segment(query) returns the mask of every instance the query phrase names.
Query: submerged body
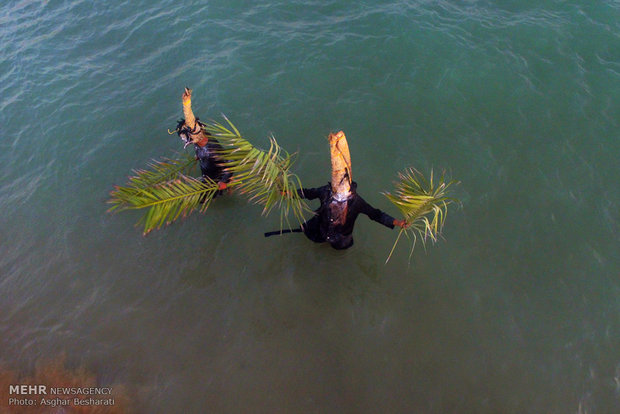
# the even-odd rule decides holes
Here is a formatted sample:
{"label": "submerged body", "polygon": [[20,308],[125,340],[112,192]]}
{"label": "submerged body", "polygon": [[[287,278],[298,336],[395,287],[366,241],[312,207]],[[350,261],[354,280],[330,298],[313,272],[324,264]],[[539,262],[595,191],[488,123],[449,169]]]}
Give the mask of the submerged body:
{"label": "submerged body", "polygon": [[315,212],[317,214],[303,225],[303,230],[306,236],[311,240],[318,243],[327,242],[335,249],[345,249],[353,246],[353,239],[352,234],[357,216],[361,213],[366,215],[372,220],[382,224],[387,227],[393,228],[397,221],[392,217],[379,209],[374,208],[356,193],[357,184],[352,181],[347,198],[341,199],[333,192],[331,183],[321,187],[304,189],[298,191],[301,197],[311,200],[319,198],[321,205]]}

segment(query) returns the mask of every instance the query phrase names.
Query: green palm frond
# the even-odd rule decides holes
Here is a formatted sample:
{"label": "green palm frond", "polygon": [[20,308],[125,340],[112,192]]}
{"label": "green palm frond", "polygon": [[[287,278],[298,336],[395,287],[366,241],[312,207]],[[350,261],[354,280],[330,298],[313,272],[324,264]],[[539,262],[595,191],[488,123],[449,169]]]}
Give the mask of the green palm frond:
{"label": "green palm frond", "polygon": [[147,182],[152,176],[143,172],[132,178],[128,186],[122,187],[118,185],[112,193],[109,202],[114,205],[110,210],[148,209],[140,220],[138,224],[142,223],[144,227],[144,234],[177,220],[180,217],[184,217],[197,210],[205,212],[218,190],[217,183],[207,178],[203,181],[181,174],[170,180],[153,184]]}
{"label": "green palm frond", "polygon": [[281,216],[281,227],[286,220],[289,225],[288,216],[290,212],[301,225],[305,221],[303,213],[310,210],[305,202],[297,193],[297,188],[302,188],[300,178],[290,171],[296,154],[290,154],[280,147],[273,136],[269,139],[271,147],[267,151],[256,148],[250,142],[243,138],[233,123],[224,116],[228,126],[215,121],[208,122],[203,125],[204,130],[215,137],[223,147],[220,153],[220,158],[226,160],[223,165],[226,170],[233,173],[233,179],[240,193],[247,195],[251,201],[263,206],[263,214],[266,215],[276,206],[280,208]]}
{"label": "green palm frond", "polygon": [[400,238],[403,233],[410,238],[414,238],[410,256],[413,252],[417,239],[421,239],[424,245],[429,238],[434,244],[438,239],[446,219],[448,205],[458,200],[446,196],[449,187],[457,182],[453,181],[445,182],[445,172],[436,181],[432,170],[428,181],[419,171],[410,168],[403,173],[399,173],[399,180],[396,184],[394,194],[388,193],[383,193],[402,213],[407,224],[407,228],[401,229],[386,261],[389,260]]}
{"label": "green palm frond", "polygon": [[[302,188],[299,178],[290,171],[293,161],[293,156],[282,149],[273,137],[270,138],[270,149],[266,151],[258,149],[240,135],[238,129],[225,117],[228,127],[214,121],[203,124],[203,128],[220,142],[222,148],[217,156],[223,160],[222,166],[233,174],[232,181],[228,183],[228,187],[248,196],[250,200],[263,206],[263,214],[267,214],[276,206],[280,208],[282,227],[291,211],[300,224],[304,222],[303,212],[310,210],[297,193],[297,188]],[[186,153],[179,155],[175,158],[152,162],[144,169],[134,171],[135,175],[130,177],[126,186],[118,186],[113,190],[109,202],[112,206],[108,211],[119,211],[131,209],[148,209],[140,221],[144,226],[144,234],[159,228],[165,223],[170,223],[197,210],[205,212],[218,190],[216,183],[206,178],[204,182],[187,176],[196,164],[194,156]]]}
{"label": "green palm frond", "polygon": [[[130,177],[127,186],[124,187],[125,198],[130,189],[137,191],[151,187],[175,179],[179,175],[189,175],[194,170],[197,163],[196,157],[188,153],[177,153],[174,158],[164,158],[161,160],[154,160],[148,163],[146,169],[133,170],[135,175]],[[110,210],[120,209],[122,210],[124,206],[123,199],[114,197],[113,191],[113,197],[109,202],[114,205]]]}

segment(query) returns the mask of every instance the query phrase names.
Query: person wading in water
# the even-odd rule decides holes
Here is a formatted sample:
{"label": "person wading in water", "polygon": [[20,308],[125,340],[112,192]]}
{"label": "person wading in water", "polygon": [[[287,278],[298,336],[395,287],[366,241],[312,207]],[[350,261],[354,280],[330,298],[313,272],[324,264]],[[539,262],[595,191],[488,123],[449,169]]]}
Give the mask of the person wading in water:
{"label": "person wading in water", "polygon": [[208,178],[218,183],[219,194],[221,195],[222,191],[227,188],[227,183],[231,180],[232,173],[226,171],[222,165],[225,161],[219,158],[218,152],[222,147],[215,138],[202,129],[203,124],[194,115],[191,106],[191,102],[192,90],[186,87],[182,96],[183,112],[185,118],[178,121],[177,130],[179,136],[184,142],[186,146],[193,143],[195,148],[196,158],[199,162],[203,179],[203,181]]}
{"label": "person wading in water", "polygon": [[303,199],[320,199],[320,207],[315,211],[315,215],[300,228],[292,230],[277,231],[265,233],[265,237],[278,234],[292,232],[303,232],[311,240],[318,243],[329,242],[334,249],[347,249],[353,245],[352,233],[357,216],[361,213],[365,214],[372,220],[391,228],[395,226],[406,227],[406,222],[402,220],[397,220],[384,212],[369,205],[362,197],[357,194],[357,185],[352,179],[350,155],[344,131],[329,135],[332,171],[331,182],[324,186],[316,188],[299,189],[298,193]]}

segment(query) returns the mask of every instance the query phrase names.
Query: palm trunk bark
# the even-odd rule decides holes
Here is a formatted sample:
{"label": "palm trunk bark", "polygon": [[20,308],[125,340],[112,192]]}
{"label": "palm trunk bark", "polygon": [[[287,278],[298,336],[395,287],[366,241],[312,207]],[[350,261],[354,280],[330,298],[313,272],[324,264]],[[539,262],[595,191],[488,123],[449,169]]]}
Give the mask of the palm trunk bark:
{"label": "palm trunk bark", "polygon": [[337,200],[344,200],[350,196],[350,188],[352,180],[351,162],[348,144],[343,130],[335,134],[331,133],[328,138],[330,146],[330,150],[332,170],[331,180],[332,192],[334,196]]}
{"label": "palm trunk bark", "polygon": [[202,146],[206,145],[208,138],[205,133],[199,125],[197,125],[197,120],[192,110],[191,103],[191,98],[192,90],[185,87],[185,90],[182,96],[183,110],[185,121],[185,125],[192,131],[189,135],[193,143]]}

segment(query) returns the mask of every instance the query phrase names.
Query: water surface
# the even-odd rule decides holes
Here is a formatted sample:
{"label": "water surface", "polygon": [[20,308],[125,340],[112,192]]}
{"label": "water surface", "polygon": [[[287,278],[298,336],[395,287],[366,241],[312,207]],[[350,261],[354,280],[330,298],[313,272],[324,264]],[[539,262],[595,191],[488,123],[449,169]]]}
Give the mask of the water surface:
{"label": "water surface", "polygon": [[[26,373],[35,362],[64,352],[70,365],[84,364],[105,384],[122,384],[130,389],[137,412],[243,412],[612,413],[620,405],[620,213],[618,159],[620,152],[620,5],[615,1],[328,1],[92,2],[76,1],[7,1],[0,8],[0,124],[0,361]],[[146,161],[178,151],[181,142],[166,132],[181,115],[180,96],[185,86],[194,88],[194,110],[203,119],[226,113],[255,144],[265,146],[271,133],[285,149],[300,152],[295,170],[306,186],[320,186],[329,180],[328,132],[342,129],[347,133],[358,191],[373,205],[397,216],[397,210],[379,193],[390,190],[398,172],[411,165],[425,172],[444,169],[461,183],[456,192],[464,207],[449,214],[442,242],[426,251],[417,249],[409,265],[407,246],[401,244],[389,264],[383,264],[397,233],[361,217],[355,228],[355,247],[343,253],[312,243],[298,234],[263,239],[263,232],[278,228],[278,214],[264,218],[240,197],[218,200],[206,215],[195,215],[145,238],[135,226],[139,214],[106,215],[108,191]]]}

